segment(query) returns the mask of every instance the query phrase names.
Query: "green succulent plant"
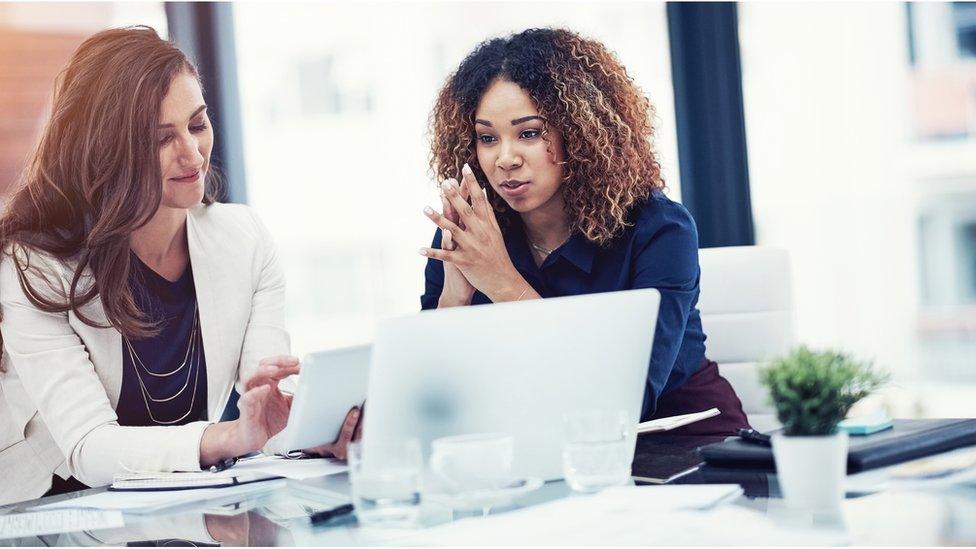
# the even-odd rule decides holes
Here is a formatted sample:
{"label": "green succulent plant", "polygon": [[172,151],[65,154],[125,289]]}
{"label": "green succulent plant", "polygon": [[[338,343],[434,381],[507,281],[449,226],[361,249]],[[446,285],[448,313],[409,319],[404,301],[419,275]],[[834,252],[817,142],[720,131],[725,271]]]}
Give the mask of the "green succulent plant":
{"label": "green succulent plant", "polygon": [[789,353],[772,361],[768,366],[760,370],[760,381],[769,391],[769,397],[776,410],[778,419],[783,426],[783,433],[788,436],[822,436],[832,434],[838,423],[844,419],[852,406],[887,382],[889,377],[886,373],[877,371],[869,362],[862,362],[847,354],[835,351],[814,351],[804,346],[800,346]]}

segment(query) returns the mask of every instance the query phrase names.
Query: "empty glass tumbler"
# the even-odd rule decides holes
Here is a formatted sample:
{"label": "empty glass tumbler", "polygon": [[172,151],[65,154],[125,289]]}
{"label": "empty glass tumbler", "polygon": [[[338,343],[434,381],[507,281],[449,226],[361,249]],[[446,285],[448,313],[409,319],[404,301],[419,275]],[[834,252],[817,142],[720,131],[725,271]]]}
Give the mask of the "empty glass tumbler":
{"label": "empty glass tumbler", "polygon": [[564,428],[563,469],[565,480],[573,490],[583,492],[595,492],[607,487],[625,484],[630,480],[634,446],[635,426],[631,424],[626,413],[621,410],[606,411],[601,410],[572,413],[564,418]]}
{"label": "empty glass tumbler", "polygon": [[423,464],[420,443],[415,437],[410,439],[381,441],[373,440],[349,444],[348,453],[349,473],[353,502],[358,521],[364,525],[395,526],[399,527],[413,525],[418,518],[421,500],[421,477]]}

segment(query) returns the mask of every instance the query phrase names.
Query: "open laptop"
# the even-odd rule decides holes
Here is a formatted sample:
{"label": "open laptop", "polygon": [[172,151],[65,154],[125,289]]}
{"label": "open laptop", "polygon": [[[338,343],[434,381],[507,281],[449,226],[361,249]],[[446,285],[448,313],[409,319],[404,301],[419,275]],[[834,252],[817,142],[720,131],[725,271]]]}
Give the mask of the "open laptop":
{"label": "open laptop", "polygon": [[552,479],[562,478],[563,415],[568,412],[591,409],[620,409],[629,414],[635,427],[638,422],[650,359],[660,297],[655,289],[636,290],[437,310],[384,321],[378,327],[373,349],[363,436],[366,446],[372,440],[417,436],[427,457],[434,438],[467,433],[502,432],[513,435],[515,443],[514,475]]}

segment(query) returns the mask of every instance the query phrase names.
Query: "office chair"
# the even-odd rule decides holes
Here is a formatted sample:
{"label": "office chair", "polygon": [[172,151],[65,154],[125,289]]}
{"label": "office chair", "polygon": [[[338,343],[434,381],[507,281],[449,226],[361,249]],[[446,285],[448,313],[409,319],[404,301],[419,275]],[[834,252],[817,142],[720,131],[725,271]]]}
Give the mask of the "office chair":
{"label": "office chair", "polygon": [[699,310],[706,335],[706,357],[718,363],[720,372],[735,389],[754,429],[762,431],[778,428],[774,410],[767,400],[767,392],[758,381],[758,369],[764,361],[790,350],[795,342],[791,272],[788,252],[783,249],[753,246],[700,249],[699,256],[701,269]]}

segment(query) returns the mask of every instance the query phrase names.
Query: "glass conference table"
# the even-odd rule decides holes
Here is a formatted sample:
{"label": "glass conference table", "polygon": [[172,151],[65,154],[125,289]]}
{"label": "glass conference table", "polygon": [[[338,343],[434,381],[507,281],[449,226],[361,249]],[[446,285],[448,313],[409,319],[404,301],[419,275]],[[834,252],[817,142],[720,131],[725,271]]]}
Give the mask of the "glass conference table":
{"label": "glass conference table", "polygon": [[[430,543],[423,534],[439,526],[502,519],[517,511],[568,497],[589,497],[573,494],[562,481],[550,482],[507,507],[491,509],[486,519],[480,513],[460,512],[425,501],[418,527],[407,529],[360,527],[352,514],[312,527],[307,515],[348,502],[348,481],[345,473],[315,479],[278,481],[276,486],[260,493],[178,507],[148,515],[125,515],[125,527],[0,540],[0,546],[95,546],[99,545],[168,546],[424,545]],[[747,534],[722,539],[733,545],[793,544],[804,545],[976,545],[976,484],[934,484],[912,489],[890,488],[885,469],[853,475],[848,479],[848,495],[839,513],[817,516],[791,510],[780,497],[776,476],[772,472],[703,468],[674,480],[672,484],[740,483],[745,493],[722,507],[735,513],[722,520],[773,523],[789,536],[772,538]],[[635,457],[634,474],[640,476],[664,461],[689,458],[696,447],[715,440],[697,437],[641,436]],[[598,538],[601,544],[696,544],[698,539],[712,543],[715,537],[696,537],[696,531],[686,531],[677,537],[667,535],[667,525],[658,525],[639,538],[609,533]],[[36,505],[98,492],[103,488],[0,507],[0,515],[19,512]],[[594,539],[568,538],[553,533],[552,544],[592,543]],[[452,540],[451,544],[498,544],[474,536]],[[516,544],[521,539],[517,530],[502,538]],[[538,533],[527,541],[539,542]],[[703,519],[701,529],[712,527]]]}

